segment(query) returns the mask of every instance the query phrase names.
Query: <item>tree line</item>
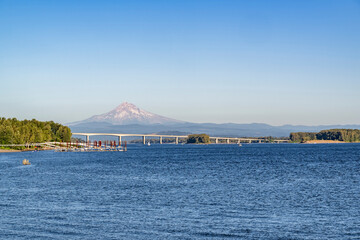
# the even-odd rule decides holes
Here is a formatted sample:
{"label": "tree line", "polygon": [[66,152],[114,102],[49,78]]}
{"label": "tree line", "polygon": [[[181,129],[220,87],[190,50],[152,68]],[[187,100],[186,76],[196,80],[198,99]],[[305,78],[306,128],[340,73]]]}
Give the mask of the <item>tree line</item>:
{"label": "tree line", "polygon": [[290,134],[290,140],[294,142],[304,142],[312,140],[332,140],[348,142],[360,142],[360,130],[358,129],[331,129],[327,130],[323,130],[319,132],[294,132]]}
{"label": "tree line", "polygon": [[43,122],[34,119],[30,120],[24,120],[20,121],[15,118],[9,119],[4,118],[0,118],[0,144],[19,144],[36,143],[40,143],[50,141],[61,141],[63,142],[70,141],[71,137],[71,131],[69,127],[50,121]]}

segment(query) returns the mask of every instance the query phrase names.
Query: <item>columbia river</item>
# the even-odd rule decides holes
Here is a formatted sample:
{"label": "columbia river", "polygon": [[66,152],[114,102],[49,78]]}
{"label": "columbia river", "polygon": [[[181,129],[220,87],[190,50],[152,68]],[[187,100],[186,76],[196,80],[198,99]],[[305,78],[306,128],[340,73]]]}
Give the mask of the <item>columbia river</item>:
{"label": "columbia river", "polygon": [[[331,239],[360,239],[360,144],[318,144],[312,145],[290,144],[245,144],[241,147],[234,145],[165,145],[129,145],[128,152],[82,152],[78,153],[45,151],[39,152],[0,153],[0,239]],[[31,160],[31,166],[20,165],[24,158]]]}

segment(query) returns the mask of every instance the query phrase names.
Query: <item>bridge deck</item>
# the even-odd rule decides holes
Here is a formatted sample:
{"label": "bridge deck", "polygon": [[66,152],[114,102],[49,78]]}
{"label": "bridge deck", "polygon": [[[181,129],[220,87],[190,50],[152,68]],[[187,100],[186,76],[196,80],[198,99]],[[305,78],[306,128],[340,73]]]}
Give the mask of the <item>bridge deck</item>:
{"label": "bridge deck", "polygon": [[[177,139],[182,138],[186,138],[189,136],[185,135],[172,135],[152,134],[134,134],[114,133],[71,133],[74,135],[84,136],[88,137],[93,136],[105,136],[126,137],[143,137],[144,139],[147,137],[172,138],[176,138]],[[210,139],[213,139],[217,141],[219,140],[236,141],[241,141],[258,142],[265,141],[265,139],[261,138],[251,138],[231,137],[224,137],[210,136]],[[272,140],[275,142],[289,142],[289,140]]]}

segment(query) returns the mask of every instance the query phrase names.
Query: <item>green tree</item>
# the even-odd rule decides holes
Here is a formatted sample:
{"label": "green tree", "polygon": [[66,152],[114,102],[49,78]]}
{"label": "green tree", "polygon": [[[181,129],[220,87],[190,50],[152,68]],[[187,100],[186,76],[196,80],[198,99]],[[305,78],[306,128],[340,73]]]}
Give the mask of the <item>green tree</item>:
{"label": "green tree", "polygon": [[62,126],[61,126],[56,133],[56,137],[61,141],[62,141],[66,142],[71,140],[71,131],[68,127]]}
{"label": "green tree", "polygon": [[1,126],[0,129],[0,140],[1,144],[13,144],[14,142],[14,132],[11,126]]}

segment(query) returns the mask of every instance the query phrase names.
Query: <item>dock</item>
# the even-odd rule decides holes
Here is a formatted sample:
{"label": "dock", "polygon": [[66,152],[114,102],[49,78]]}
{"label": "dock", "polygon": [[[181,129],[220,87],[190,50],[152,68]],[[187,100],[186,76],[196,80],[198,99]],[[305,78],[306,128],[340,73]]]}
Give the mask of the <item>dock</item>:
{"label": "dock", "polygon": [[124,141],[122,146],[122,142],[116,143],[116,141],[88,141],[86,142],[75,142],[57,143],[53,145],[55,152],[123,152],[127,151],[127,143],[128,142]]}

